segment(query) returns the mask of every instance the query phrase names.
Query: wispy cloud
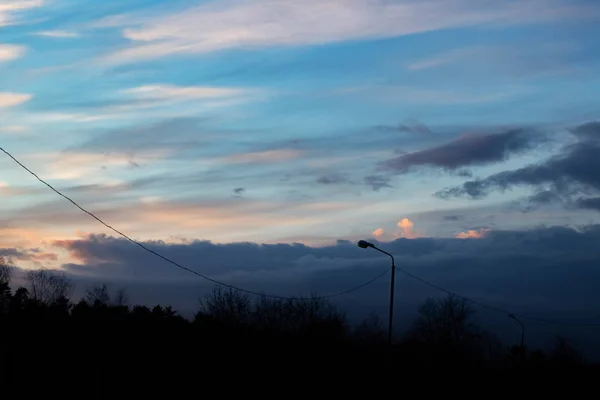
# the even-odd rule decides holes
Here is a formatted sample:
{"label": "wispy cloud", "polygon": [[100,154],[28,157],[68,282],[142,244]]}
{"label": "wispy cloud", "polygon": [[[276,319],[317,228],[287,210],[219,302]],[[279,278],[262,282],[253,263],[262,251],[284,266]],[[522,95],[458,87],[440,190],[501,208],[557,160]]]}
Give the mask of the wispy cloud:
{"label": "wispy cloud", "polygon": [[22,46],[4,44],[0,44],[0,63],[3,62],[12,61],[19,58],[23,57],[26,52],[26,48]]}
{"label": "wispy cloud", "polygon": [[72,31],[56,30],[51,30],[47,31],[43,31],[35,32],[34,35],[39,36],[53,38],[75,38],[80,36],[80,34],[76,32]]}
{"label": "wispy cloud", "polygon": [[238,163],[242,164],[251,163],[275,163],[295,159],[302,156],[302,151],[294,149],[278,149],[276,150],[270,150],[254,152],[240,153],[225,157],[224,161],[237,164]]}
{"label": "wispy cloud", "polygon": [[471,47],[473,48],[456,49],[424,59],[407,64],[407,69],[412,70],[421,70],[439,67],[445,65],[451,64],[464,59],[464,58],[480,52],[485,51],[485,47]]}
{"label": "wispy cloud", "polygon": [[9,92],[0,92],[0,108],[6,108],[16,106],[26,102],[30,100],[32,96],[28,94],[15,93]]}
{"label": "wispy cloud", "polygon": [[46,2],[43,0],[2,0],[0,3],[0,27],[17,23],[17,17],[19,12],[26,10],[43,6]]}
{"label": "wispy cloud", "polygon": [[488,24],[511,24],[545,20],[598,16],[598,8],[593,5],[572,4],[562,0],[531,0],[515,2],[471,2],[459,0],[443,0],[390,2],[382,0],[308,0],[301,2],[285,2],[274,0],[244,1],[245,0],[219,2],[214,1],[173,14],[149,19],[132,16],[128,18],[113,19],[112,26],[124,26],[123,36],[133,42],[138,44],[119,51],[108,58],[112,61],[119,62],[156,58],[168,55],[188,53],[201,53],[230,48],[305,45],[339,42],[345,40],[385,38],[450,28]]}
{"label": "wispy cloud", "polygon": [[340,96],[349,97],[353,96],[362,99],[368,98],[374,102],[387,102],[411,104],[411,105],[420,104],[432,106],[433,105],[472,105],[486,103],[492,103],[504,101],[519,96],[530,93],[531,89],[524,87],[513,86],[490,90],[490,88],[483,90],[479,89],[474,91],[433,89],[426,87],[421,87],[409,85],[366,85],[362,86],[354,86],[338,88],[314,93],[315,96],[320,97]]}
{"label": "wispy cloud", "polygon": [[74,180],[86,177],[86,180],[97,179],[104,174],[100,173],[104,170],[114,168],[125,168],[136,167],[164,157],[168,154],[166,150],[160,151],[156,149],[152,151],[141,151],[126,153],[112,153],[112,154],[89,152],[76,152],[72,151],[66,152],[36,153],[24,156],[28,163],[32,163],[40,171],[37,165],[45,167],[42,176],[48,179],[67,180]]}
{"label": "wispy cloud", "polygon": [[125,93],[144,98],[155,99],[179,100],[215,98],[239,96],[249,94],[248,90],[236,88],[211,87],[205,86],[193,86],[157,85],[145,85],[125,90]]}
{"label": "wispy cloud", "polygon": [[14,135],[28,133],[29,129],[25,126],[19,125],[8,125],[4,126],[0,125],[0,134],[10,134]]}

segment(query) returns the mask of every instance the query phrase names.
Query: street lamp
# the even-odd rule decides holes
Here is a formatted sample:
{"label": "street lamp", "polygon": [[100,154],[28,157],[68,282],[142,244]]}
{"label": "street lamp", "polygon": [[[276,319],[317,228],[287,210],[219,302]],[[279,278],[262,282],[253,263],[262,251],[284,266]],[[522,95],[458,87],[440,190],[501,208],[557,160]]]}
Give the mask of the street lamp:
{"label": "street lamp", "polygon": [[388,339],[390,346],[392,343],[393,319],[394,295],[395,273],[395,261],[393,255],[385,251],[380,249],[373,244],[364,240],[361,240],[357,243],[358,247],[365,249],[370,247],[378,251],[387,255],[391,258],[392,262],[391,276],[390,293],[389,316],[388,335]]}

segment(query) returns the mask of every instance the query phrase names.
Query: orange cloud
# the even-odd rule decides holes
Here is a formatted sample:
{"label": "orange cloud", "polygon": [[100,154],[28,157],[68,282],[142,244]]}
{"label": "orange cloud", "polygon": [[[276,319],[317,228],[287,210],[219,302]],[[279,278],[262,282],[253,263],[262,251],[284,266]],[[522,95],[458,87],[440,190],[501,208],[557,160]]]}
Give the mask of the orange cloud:
{"label": "orange cloud", "polygon": [[384,234],[384,230],[382,228],[378,228],[372,232],[372,234],[375,238],[379,238]]}
{"label": "orange cloud", "polygon": [[480,239],[486,236],[490,230],[488,229],[481,229],[479,230],[468,230],[465,232],[461,232],[455,235],[455,238],[462,239]]}
{"label": "orange cloud", "polygon": [[420,236],[415,230],[413,221],[412,221],[407,218],[403,218],[403,219],[399,221],[397,225],[400,229],[401,230],[399,234],[397,235],[398,237],[412,239],[420,237]]}

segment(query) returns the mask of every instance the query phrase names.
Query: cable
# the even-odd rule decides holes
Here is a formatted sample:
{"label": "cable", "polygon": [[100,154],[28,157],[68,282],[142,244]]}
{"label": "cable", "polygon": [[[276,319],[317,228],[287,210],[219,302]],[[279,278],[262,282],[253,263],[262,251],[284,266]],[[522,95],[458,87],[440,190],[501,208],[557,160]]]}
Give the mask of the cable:
{"label": "cable", "polygon": [[242,288],[216,280],[184,266],[172,260],[149,248],[108,224],[91,212],[85,209],[69,197],[56,189],[23,164],[4,148],[0,147],[0,150],[26,171],[57,194],[71,203],[80,210],[87,214],[106,227],[146,251],[179,268],[218,285],[252,295],[277,299],[294,300],[314,300],[331,298],[347,294],[360,289],[371,284],[385,275],[392,268],[389,268],[374,278],[360,285],[343,291],[322,296],[300,297],[292,297],[273,295],[263,293]]}
{"label": "cable", "polygon": [[[296,300],[312,299],[314,300],[331,298],[347,294],[361,289],[373,283],[388,273],[391,269],[390,267],[372,279],[352,288],[343,291],[322,296],[302,297],[293,297],[273,295],[258,292],[242,288],[216,280],[184,266],[172,260],[149,248],[108,224],[91,212],[86,210],[73,200],[61,192],[45,181],[14,157],[11,153],[10,153],[0,146],[0,150],[26,171],[57,194],[67,200],[80,210],[90,216],[109,229],[146,251],[177,267],[218,285],[249,294],[277,299]],[[411,273],[400,268],[396,267],[396,269],[406,275],[426,285],[479,306],[502,314],[511,315],[524,319],[547,324],[577,327],[600,328],[600,325],[592,325],[561,322],[555,321],[513,313],[503,309],[480,302],[448,290],[440,286],[427,281]]]}
{"label": "cable", "polygon": [[426,285],[466,301],[487,309],[510,316],[511,315],[524,319],[547,324],[556,325],[575,327],[596,328],[600,328],[600,325],[586,324],[580,324],[554,321],[541,318],[533,317],[511,312],[504,309],[486,304],[448,290],[440,286],[427,281],[403,269],[396,267],[397,270],[410,277]]}

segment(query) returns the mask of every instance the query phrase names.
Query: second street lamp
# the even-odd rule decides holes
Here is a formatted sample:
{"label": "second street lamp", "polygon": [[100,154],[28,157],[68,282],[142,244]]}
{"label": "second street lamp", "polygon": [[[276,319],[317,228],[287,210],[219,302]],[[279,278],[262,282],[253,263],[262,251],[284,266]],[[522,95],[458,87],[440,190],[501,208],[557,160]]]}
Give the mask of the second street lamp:
{"label": "second street lamp", "polygon": [[395,261],[393,255],[377,247],[373,244],[364,240],[361,240],[357,243],[358,247],[365,249],[368,248],[372,248],[382,253],[387,255],[391,258],[392,262],[391,276],[390,293],[389,315],[388,334],[388,341],[390,345],[392,344],[393,330],[393,320],[394,296],[395,274]]}

